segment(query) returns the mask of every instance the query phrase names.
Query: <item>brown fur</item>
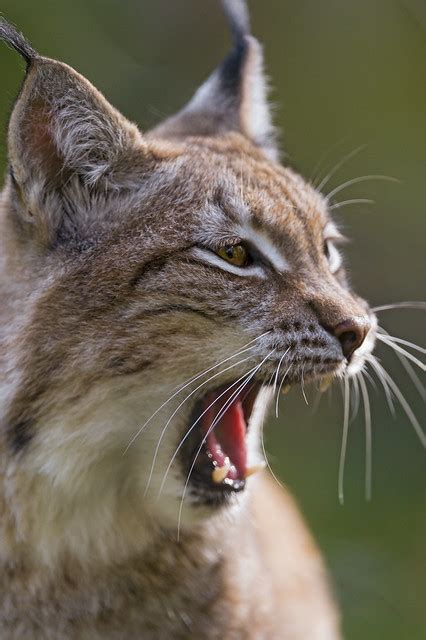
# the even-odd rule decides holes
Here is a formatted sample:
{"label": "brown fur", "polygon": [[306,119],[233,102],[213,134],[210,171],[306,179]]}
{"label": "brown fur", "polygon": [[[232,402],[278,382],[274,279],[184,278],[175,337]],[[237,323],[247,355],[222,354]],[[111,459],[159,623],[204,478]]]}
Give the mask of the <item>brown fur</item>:
{"label": "brown fur", "polygon": [[[314,617],[320,615],[326,630],[336,626],[336,616],[323,589],[324,570],[318,553],[289,497],[278,491],[269,478],[259,478],[257,499],[254,494],[249,512],[240,515],[239,536],[224,536],[217,522],[189,536],[181,543],[164,534],[158,534],[155,541],[143,554],[105,566],[91,567],[77,563],[74,558],[65,559],[52,571],[43,570],[20,558],[5,567],[1,599],[8,602],[8,617],[0,620],[1,637],[29,639],[66,637],[74,639],[125,638],[129,640],[143,638],[175,639],[197,638],[215,639],[302,638],[325,638],[303,614],[307,608]],[[283,507],[270,522],[272,526],[268,535],[261,523],[266,514],[269,520],[280,502]]]}
{"label": "brown fur", "polygon": [[[83,78],[64,64],[38,56],[14,35],[8,39],[29,57],[29,70],[9,125],[10,174],[0,198],[1,280],[0,551],[0,636],[6,640],[29,638],[165,638],[331,640],[339,638],[338,623],[320,557],[291,499],[263,477],[249,479],[247,491],[219,509],[198,502],[191,492],[185,500],[180,532],[176,528],[185,475],[176,461],[157,500],[166,467],[187,428],[196,395],[180,408],[175,386],[233,354],[254,338],[250,361],[215,377],[212,388],[235,379],[264,359],[257,377],[265,383],[275,375],[282,353],[290,384],[331,374],[345,375],[362,366],[364,353],[360,347],[348,364],[334,328],[347,318],[373,324],[367,305],[350,291],[342,268],[332,271],[324,251],[324,234],[330,222],[326,200],[292,170],[278,165],[265,101],[260,47],[250,35],[242,34],[233,58],[215,72],[187,108],[144,137]],[[216,261],[215,250],[248,232],[267,254],[261,265],[243,275]],[[264,407],[259,403],[259,416],[250,423],[250,437],[257,438]],[[160,434],[171,414],[173,419],[157,451]],[[372,349],[374,330],[361,348]],[[152,423],[135,438],[135,434],[148,419]],[[155,412],[167,398],[171,399],[162,413]],[[233,69],[235,89],[228,81]],[[255,442],[250,455],[259,456]]]}

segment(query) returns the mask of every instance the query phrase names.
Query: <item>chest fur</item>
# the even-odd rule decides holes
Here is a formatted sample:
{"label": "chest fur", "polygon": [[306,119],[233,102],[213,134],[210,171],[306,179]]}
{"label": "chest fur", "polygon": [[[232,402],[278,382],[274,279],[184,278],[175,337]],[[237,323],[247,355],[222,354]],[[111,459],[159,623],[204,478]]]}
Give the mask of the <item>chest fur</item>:
{"label": "chest fur", "polygon": [[[30,638],[48,640],[60,637],[65,640],[132,639],[148,638],[154,640],[201,638],[208,640],[219,638],[235,639],[263,637],[255,634],[255,628],[265,630],[269,616],[265,606],[266,600],[255,597],[261,576],[256,575],[256,585],[252,584],[246,545],[230,565],[222,553],[207,552],[197,541],[192,540],[187,543],[156,545],[142,556],[134,558],[123,564],[89,571],[66,563],[53,573],[20,564],[4,567],[0,584],[0,636],[6,640]],[[272,632],[266,638],[275,637]]]}

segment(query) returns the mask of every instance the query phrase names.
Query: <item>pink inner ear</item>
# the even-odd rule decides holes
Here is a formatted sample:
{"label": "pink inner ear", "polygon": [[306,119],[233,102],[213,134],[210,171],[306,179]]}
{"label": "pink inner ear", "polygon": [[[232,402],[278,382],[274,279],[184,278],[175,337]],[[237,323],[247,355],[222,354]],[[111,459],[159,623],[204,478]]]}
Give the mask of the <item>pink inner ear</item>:
{"label": "pink inner ear", "polygon": [[30,162],[37,162],[50,179],[54,179],[58,174],[63,166],[58,150],[54,142],[51,121],[51,114],[45,103],[39,99],[34,99],[27,108],[27,121],[23,129],[22,139],[27,152],[31,154]]}

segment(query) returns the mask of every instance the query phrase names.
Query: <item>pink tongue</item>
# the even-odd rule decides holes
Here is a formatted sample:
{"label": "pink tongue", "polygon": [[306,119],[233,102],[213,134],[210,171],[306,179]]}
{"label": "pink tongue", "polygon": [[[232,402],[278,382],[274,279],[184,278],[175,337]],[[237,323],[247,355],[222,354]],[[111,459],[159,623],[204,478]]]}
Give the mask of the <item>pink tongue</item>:
{"label": "pink tongue", "polygon": [[[202,429],[205,436],[208,432],[206,443],[207,452],[216,467],[222,467],[228,462],[231,466],[226,477],[233,480],[240,479],[245,479],[247,462],[246,438],[246,424],[242,405],[239,395],[228,405],[232,391],[221,396],[206,412],[202,421]],[[219,394],[210,394],[206,397],[204,411],[217,398]],[[213,422],[219,413],[221,416],[212,430],[208,433]],[[222,409],[226,403],[226,410],[222,415]]]}

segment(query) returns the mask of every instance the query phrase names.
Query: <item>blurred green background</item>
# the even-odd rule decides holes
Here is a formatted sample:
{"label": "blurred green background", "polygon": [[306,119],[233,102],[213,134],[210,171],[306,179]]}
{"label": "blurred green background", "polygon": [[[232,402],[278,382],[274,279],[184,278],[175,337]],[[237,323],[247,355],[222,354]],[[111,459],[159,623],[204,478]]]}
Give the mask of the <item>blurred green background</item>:
{"label": "blurred green background", "polygon": [[[338,195],[340,199],[365,198],[376,200],[374,205],[347,206],[338,211],[338,221],[353,241],[346,250],[355,288],[373,304],[425,299],[426,77],[426,5],[424,0],[252,0],[253,31],[264,43],[277,124],[282,131],[286,160],[307,177],[322,176],[359,145],[367,146],[335,173],[327,185],[328,190],[353,177],[379,173],[398,178],[399,183],[370,180],[353,186]],[[282,401],[279,421],[270,420],[266,443],[272,467],[295,494],[325,554],[343,612],[345,637],[349,640],[415,640],[426,637],[426,528],[424,452],[407,419],[399,408],[395,420],[389,415],[381,389],[370,391],[373,410],[373,501],[364,500],[364,446],[362,412],[351,424],[345,483],[345,506],[338,505],[337,476],[343,411],[340,390],[336,388],[317,405],[315,389],[307,389],[308,407],[296,389]],[[229,48],[229,40],[218,0],[36,0],[3,0],[0,11],[23,31],[41,52],[71,64],[103,91],[109,100],[144,129],[181,106]],[[3,132],[23,73],[23,63],[3,46],[0,57],[1,98],[0,117]],[[379,315],[384,327],[394,334],[424,345],[424,316],[420,311],[394,310]],[[378,348],[383,363],[395,377],[421,422],[424,417],[424,404],[392,354]],[[0,169],[5,170],[5,135],[1,136]]]}

